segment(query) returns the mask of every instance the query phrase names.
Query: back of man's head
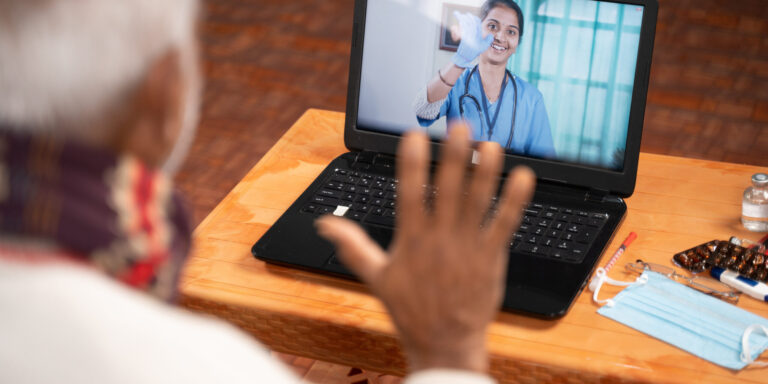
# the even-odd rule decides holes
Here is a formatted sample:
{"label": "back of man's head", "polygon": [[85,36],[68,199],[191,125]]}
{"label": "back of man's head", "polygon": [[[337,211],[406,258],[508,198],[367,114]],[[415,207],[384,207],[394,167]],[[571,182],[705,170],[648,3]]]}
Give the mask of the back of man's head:
{"label": "back of man's head", "polygon": [[[150,66],[170,49],[178,53],[179,68],[187,90],[184,94],[184,125],[194,127],[199,94],[195,36],[197,5],[196,0],[0,0],[0,128],[26,131],[33,134],[49,132],[61,137],[100,144],[113,139],[115,117],[125,113],[125,104],[133,95]],[[180,142],[171,155],[173,169],[177,166],[191,139],[190,128],[180,135]]]}

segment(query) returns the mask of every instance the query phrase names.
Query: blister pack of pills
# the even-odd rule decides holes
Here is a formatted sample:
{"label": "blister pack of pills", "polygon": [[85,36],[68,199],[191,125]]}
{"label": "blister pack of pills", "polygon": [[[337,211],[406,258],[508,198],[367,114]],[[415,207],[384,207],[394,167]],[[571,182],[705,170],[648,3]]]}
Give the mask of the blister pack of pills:
{"label": "blister pack of pills", "polygon": [[768,256],[758,250],[746,248],[738,245],[733,244],[728,241],[717,240],[713,240],[682,252],[678,253],[673,256],[673,260],[675,264],[692,272],[697,273],[703,272],[715,266],[735,271],[742,275],[751,279],[764,282],[768,281]]}

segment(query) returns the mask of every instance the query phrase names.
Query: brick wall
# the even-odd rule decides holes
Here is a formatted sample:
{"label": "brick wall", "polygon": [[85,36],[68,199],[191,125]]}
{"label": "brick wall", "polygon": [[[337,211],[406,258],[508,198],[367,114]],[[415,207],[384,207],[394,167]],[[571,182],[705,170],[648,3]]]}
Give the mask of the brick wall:
{"label": "brick wall", "polygon": [[660,5],[642,147],[643,151],[768,166],[768,0],[660,0]]}

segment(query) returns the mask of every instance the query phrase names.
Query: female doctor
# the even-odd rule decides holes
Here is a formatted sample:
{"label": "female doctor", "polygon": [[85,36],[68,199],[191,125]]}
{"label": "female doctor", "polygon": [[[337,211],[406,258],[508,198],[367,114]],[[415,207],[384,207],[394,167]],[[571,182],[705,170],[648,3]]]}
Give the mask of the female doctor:
{"label": "female doctor", "polygon": [[550,126],[541,93],[533,86],[506,70],[508,60],[516,50],[523,32],[523,15],[519,6],[512,0],[487,0],[481,7],[481,20],[476,15],[455,13],[461,30],[461,39],[458,49],[451,62],[439,71],[427,85],[426,92],[421,91],[413,104],[420,126],[427,127],[444,115],[449,119],[465,118],[473,129],[473,139],[479,141],[496,141],[508,151],[543,158],[552,158],[556,156]]}

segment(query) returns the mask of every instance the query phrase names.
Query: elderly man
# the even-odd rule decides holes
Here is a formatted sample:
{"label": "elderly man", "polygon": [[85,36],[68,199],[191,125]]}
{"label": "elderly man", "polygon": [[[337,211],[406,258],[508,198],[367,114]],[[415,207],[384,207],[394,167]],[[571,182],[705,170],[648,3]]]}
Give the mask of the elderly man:
{"label": "elderly man", "polygon": [[[191,0],[77,0],[0,0],[0,309],[0,383],[37,383],[294,382],[299,380],[248,336],[221,322],[196,316],[161,302],[173,300],[179,271],[190,245],[190,227],[167,176],[178,167],[191,140],[200,90],[194,37],[197,3]],[[493,143],[480,146],[481,162],[471,175],[469,197],[462,194],[469,143],[466,127],[452,129],[443,163],[434,180],[441,192],[430,211],[422,205],[422,186],[428,180],[428,140],[421,134],[409,134],[400,145],[400,168],[417,170],[401,175],[399,208],[402,212],[398,233],[388,253],[376,246],[356,224],[328,216],[317,221],[320,233],[336,243],[345,262],[364,279],[389,309],[411,364],[410,382],[488,382],[484,330],[496,313],[501,298],[506,259],[505,245],[518,222],[520,207],[530,196],[533,180],[530,170],[518,169],[510,177],[495,218],[483,223],[501,166],[501,149]],[[476,261],[468,269],[463,261],[469,253]]]}

